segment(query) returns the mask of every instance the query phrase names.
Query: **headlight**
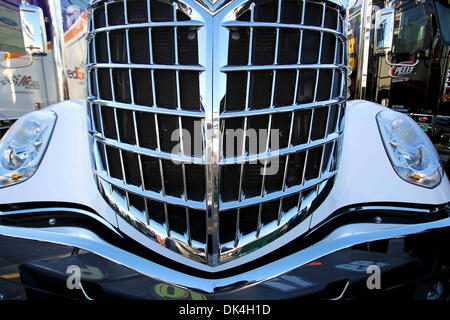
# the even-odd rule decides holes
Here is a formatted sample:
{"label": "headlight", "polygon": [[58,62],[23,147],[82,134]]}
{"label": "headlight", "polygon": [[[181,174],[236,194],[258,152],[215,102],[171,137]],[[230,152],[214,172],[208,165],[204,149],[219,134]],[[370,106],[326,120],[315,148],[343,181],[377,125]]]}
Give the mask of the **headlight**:
{"label": "headlight", "polygon": [[17,183],[25,180],[29,178],[34,174],[38,167],[44,154],[51,136],[56,120],[56,114],[48,109],[30,113],[17,120],[0,141],[0,187]]}
{"label": "headlight", "polygon": [[409,182],[425,187],[432,188],[438,185],[441,181],[443,174],[443,170],[440,163],[439,157],[432,143],[426,135],[414,121],[409,116],[389,110],[385,110],[378,113],[376,117],[379,129],[386,151],[397,174],[403,179]]}

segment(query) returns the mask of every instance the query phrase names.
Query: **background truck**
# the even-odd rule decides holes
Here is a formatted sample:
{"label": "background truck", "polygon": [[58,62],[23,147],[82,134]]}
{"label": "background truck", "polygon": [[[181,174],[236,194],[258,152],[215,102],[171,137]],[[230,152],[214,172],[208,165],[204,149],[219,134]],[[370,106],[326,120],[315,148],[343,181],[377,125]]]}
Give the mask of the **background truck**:
{"label": "background truck", "polygon": [[351,98],[370,100],[408,114],[414,118],[429,135],[439,153],[448,173],[450,149],[450,84],[449,53],[450,15],[448,0],[439,1],[421,0],[374,1],[370,0],[356,0],[349,4],[348,40],[349,48],[349,60],[352,70]]}
{"label": "background truck", "polygon": [[[85,42],[87,17],[85,10],[88,4],[88,0],[32,0],[27,3],[23,3],[19,0],[0,0],[0,138],[16,119],[27,113],[67,99],[83,98],[85,94],[85,77],[84,68],[86,47]],[[44,30],[33,30],[37,32],[41,32],[45,43],[43,50],[33,49],[31,54],[29,49],[24,48],[22,39],[30,30],[21,26],[20,17],[27,10],[41,10],[45,21]]]}

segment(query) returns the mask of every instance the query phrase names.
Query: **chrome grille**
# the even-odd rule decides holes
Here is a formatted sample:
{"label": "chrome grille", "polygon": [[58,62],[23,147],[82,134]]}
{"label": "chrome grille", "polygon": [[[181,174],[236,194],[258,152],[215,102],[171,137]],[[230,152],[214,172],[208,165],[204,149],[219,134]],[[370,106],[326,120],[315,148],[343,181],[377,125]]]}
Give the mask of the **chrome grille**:
{"label": "chrome grille", "polygon": [[[213,17],[194,1],[129,0],[108,2],[98,1],[91,4],[88,61],[88,98],[96,175],[100,189],[105,197],[121,216],[140,231],[164,246],[197,261],[213,265],[226,262],[253,251],[290,230],[310,216],[314,204],[321,203],[318,195],[331,186],[335,174],[341,133],[340,123],[345,110],[344,87],[345,67],[343,13],[340,8],[332,3],[294,0],[266,1],[234,1]],[[230,130],[243,133],[242,137],[225,134]],[[250,138],[251,131],[268,133]],[[276,132],[280,138],[277,145],[272,138]],[[272,165],[279,168],[273,175],[270,171]],[[231,150],[225,147],[232,141],[235,145]]]}

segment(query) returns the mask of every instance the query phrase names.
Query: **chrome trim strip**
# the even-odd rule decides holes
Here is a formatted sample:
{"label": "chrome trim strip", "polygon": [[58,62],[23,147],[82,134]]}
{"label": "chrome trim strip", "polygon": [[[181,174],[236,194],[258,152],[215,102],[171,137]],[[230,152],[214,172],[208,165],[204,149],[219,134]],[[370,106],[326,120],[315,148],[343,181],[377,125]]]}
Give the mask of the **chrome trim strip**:
{"label": "chrome trim strip", "polygon": [[343,68],[343,65],[335,64],[286,64],[282,65],[276,64],[271,65],[259,65],[237,66],[225,66],[220,69],[220,71],[225,72],[248,71],[269,70],[267,69],[273,70],[298,69],[338,69]]}
{"label": "chrome trim strip", "polygon": [[304,25],[276,23],[264,22],[252,22],[230,21],[223,24],[224,27],[255,27],[282,28],[292,29],[307,30],[331,33],[343,38],[340,31],[335,30],[326,28],[322,26],[320,27]]}
{"label": "chrome trim strip", "polygon": [[241,163],[242,162],[247,162],[259,160],[267,160],[272,158],[294,153],[296,153],[300,151],[312,149],[312,148],[324,145],[331,141],[338,139],[340,135],[337,133],[330,133],[326,138],[316,140],[312,142],[307,143],[281,149],[272,152],[268,152],[260,154],[249,155],[233,158],[224,158],[220,163],[221,165]]}
{"label": "chrome trim strip", "polygon": [[148,156],[167,160],[171,160],[185,163],[202,164],[206,164],[203,158],[192,157],[179,154],[175,154],[144,148],[134,145],[119,142],[115,140],[103,137],[99,134],[94,134],[93,136],[94,140],[96,140],[108,145],[112,146],[118,149],[129,151],[134,153]]}
{"label": "chrome trim strip", "polygon": [[147,64],[138,64],[132,63],[128,64],[118,63],[114,63],[107,63],[89,64],[87,66],[88,70],[94,69],[105,68],[112,68],[135,69],[141,69],[164,70],[174,70],[193,71],[197,71],[201,72],[205,71],[205,68],[201,66],[187,65],[173,64],[175,65]]}
{"label": "chrome trim strip", "polygon": [[205,24],[199,21],[192,20],[188,21],[164,22],[155,22],[139,23],[119,25],[109,26],[96,29],[88,33],[88,36],[94,35],[101,32],[107,32],[117,30],[124,30],[141,28],[166,27],[197,27],[199,28],[204,26]]}
{"label": "chrome trim strip", "polygon": [[199,42],[199,47],[204,44],[205,48],[205,59],[208,65],[208,70],[205,74],[206,79],[205,90],[206,88],[204,105],[205,111],[205,151],[204,155],[206,163],[206,199],[207,203],[206,210],[206,219],[207,237],[206,241],[207,253],[207,264],[211,266],[218,265],[220,261],[219,215],[219,207],[218,203],[219,197],[219,167],[218,163],[220,158],[220,122],[219,118],[220,108],[216,77],[215,73],[216,69],[217,61],[220,56],[216,53],[217,47],[213,46],[219,37],[217,33],[221,31],[217,20],[214,20],[210,14],[209,17],[205,19],[209,26],[206,30],[206,34],[203,39],[207,42]]}
{"label": "chrome trim strip", "polygon": [[181,110],[161,108],[156,106],[146,106],[138,105],[133,103],[129,104],[118,102],[114,102],[106,100],[98,99],[93,97],[88,99],[89,102],[95,104],[122,109],[129,110],[144,112],[157,114],[170,115],[192,117],[198,118],[202,118],[205,116],[202,112],[186,110]]}
{"label": "chrome trim strip", "polygon": [[0,216],[10,216],[24,214],[32,213],[49,212],[61,212],[78,213],[87,216],[96,220],[104,225],[118,236],[122,237],[122,235],[107,221],[98,215],[93,213],[86,210],[74,208],[60,207],[51,207],[47,208],[37,208],[27,209],[8,211],[0,211]]}
{"label": "chrome trim strip", "polygon": [[434,212],[427,209],[415,208],[414,208],[399,206],[369,206],[365,205],[367,206],[356,207],[348,209],[349,212],[358,211],[381,211],[379,210],[387,211],[385,210],[391,211],[395,211],[402,212],[407,211],[417,213],[430,213]]}
{"label": "chrome trim strip", "polygon": [[350,282],[348,279],[342,291],[337,297],[329,299],[332,301],[336,301],[342,299],[350,283]]}
{"label": "chrome trim strip", "polygon": [[129,184],[125,184],[123,181],[112,177],[108,177],[104,171],[96,171],[95,174],[100,178],[106,182],[124,190],[128,190],[133,193],[139,195],[165,203],[173,204],[194,209],[201,210],[205,210],[206,202],[202,202],[190,200],[185,200],[182,198],[166,195],[164,189],[161,194],[159,193],[147,190],[142,190],[142,188]]}
{"label": "chrome trim strip", "polygon": [[298,185],[288,188],[283,191],[274,192],[272,193],[264,194],[264,196],[258,196],[250,198],[245,199],[240,201],[236,201],[224,202],[220,201],[220,207],[223,211],[232,209],[237,208],[241,208],[257,204],[263,204],[263,203],[278,199],[282,197],[286,197],[297,193],[304,190],[312,187],[318,185],[323,182],[327,182],[331,178],[336,175],[336,171],[331,173],[328,173],[319,178],[313,179],[308,181],[302,185]]}

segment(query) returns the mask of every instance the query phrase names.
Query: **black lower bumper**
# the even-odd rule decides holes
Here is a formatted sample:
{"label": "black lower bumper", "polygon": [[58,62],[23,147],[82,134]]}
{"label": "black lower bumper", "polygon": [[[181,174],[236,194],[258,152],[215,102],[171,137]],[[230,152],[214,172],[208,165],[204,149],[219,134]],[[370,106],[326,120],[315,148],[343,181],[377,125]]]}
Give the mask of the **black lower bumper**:
{"label": "black lower bumper", "polygon": [[[330,254],[278,277],[241,290],[212,294],[201,293],[149,278],[127,268],[90,253],[82,253],[68,257],[43,261],[27,262],[21,265],[20,270],[22,283],[27,289],[28,299],[43,299],[54,298],[82,300],[89,298],[97,300],[126,299],[212,300],[219,299],[236,300],[259,299],[341,299],[346,300],[372,298],[386,299],[392,297],[404,299],[447,299],[450,294],[450,252],[449,247],[450,229],[428,234],[423,234],[397,239],[390,239],[362,244]],[[66,271],[73,265],[81,267],[81,283],[84,290],[68,289],[67,282],[70,275]],[[379,281],[374,267],[369,269],[370,265],[379,267]]]}

